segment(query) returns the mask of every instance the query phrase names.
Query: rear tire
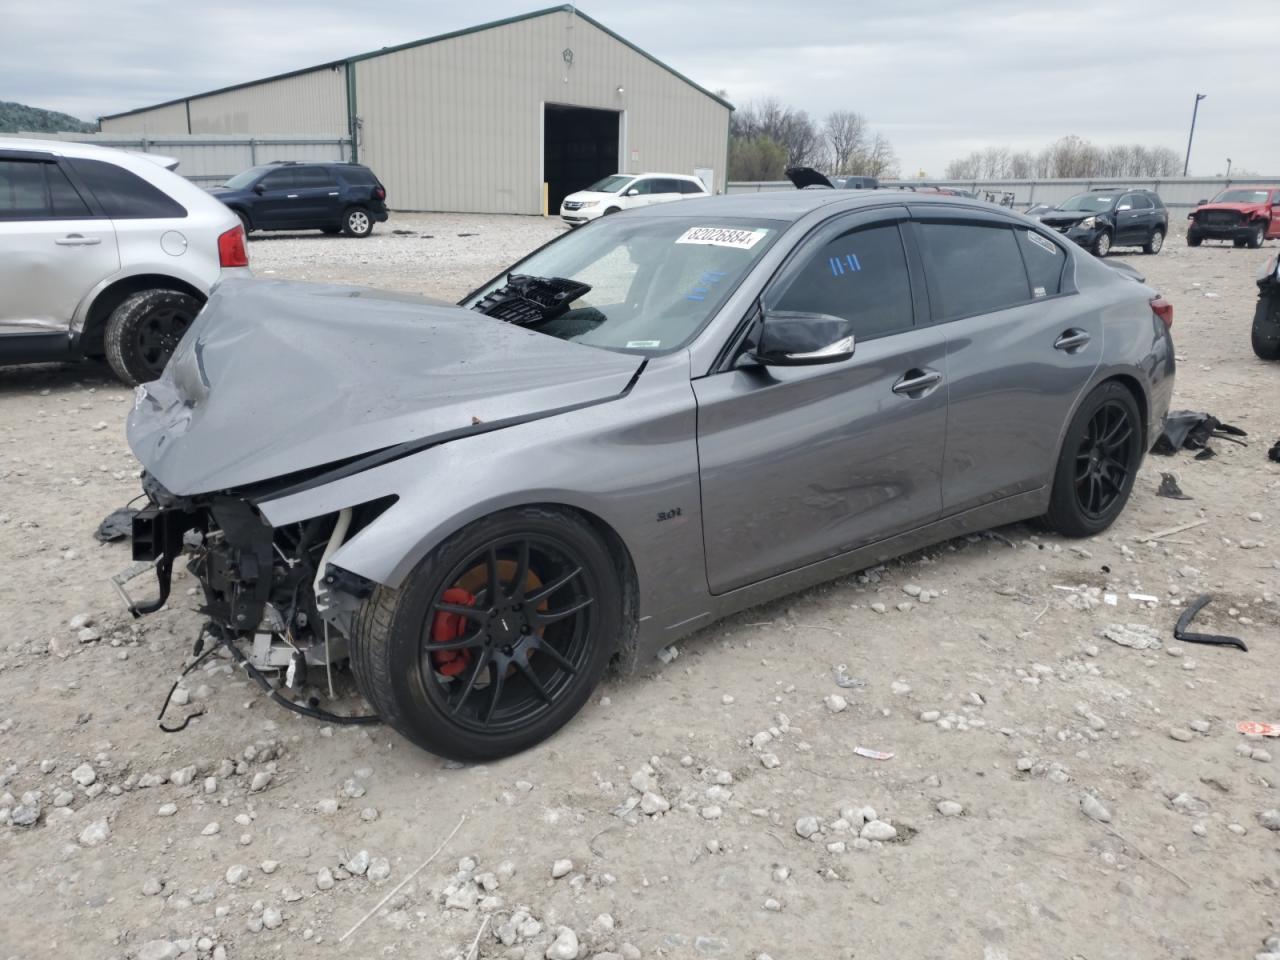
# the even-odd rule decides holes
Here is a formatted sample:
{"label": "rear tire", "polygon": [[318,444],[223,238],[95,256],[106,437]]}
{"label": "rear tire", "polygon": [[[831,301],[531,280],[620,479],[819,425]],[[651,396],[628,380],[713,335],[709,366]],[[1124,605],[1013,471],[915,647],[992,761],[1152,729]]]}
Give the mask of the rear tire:
{"label": "rear tire", "polygon": [[242,225],[246,238],[247,239],[253,228],[252,227],[248,216],[244,211],[236,210],[236,213]]}
{"label": "rear tire", "polygon": [[1256,307],[1251,336],[1252,346],[1256,356],[1263,360],[1270,361],[1280,360],[1280,295],[1273,294],[1260,298]]}
{"label": "rear tire", "polygon": [[1147,243],[1143,246],[1144,253],[1149,254],[1158,254],[1162,248],[1164,239],[1164,231],[1158,228],[1153,231],[1151,236]]}
{"label": "rear tire", "polygon": [[1096,257],[1103,258],[1110,254],[1112,243],[1112,238],[1110,233],[1106,231],[1101,231],[1095,239],[1091,248],[1093,253]]}
{"label": "rear tire", "polygon": [[105,329],[104,348],[108,363],[121,381],[130,386],[157,379],[163,371],[165,365],[202,306],[196,298],[179,291],[164,289],[152,289],[130,295],[111,313]]}
{"label": "rear tire", "polygon": [[362,238],[369,236],[373,228],[373,220],[368,211],[361,207],[354,207],[347,210],[343,216],[342,230],[348,236]]}
{"label": "rear tire", "polygon": [[[487,761],[520,752],[548,738],[577,713],[595,689],[622,637],[622,598],[617,567],[607,547],[589,525],[575,514],[534,507],[507,510],[474,522],[446,540],[418,564],[398,590],[379,586],[355,613],[352,667],[361,691],[385,722],[421,748],[458,761]],[[441,664],[442,643],[452,643],[448,659],[465,661]],[[442,641],[440,617],[456,617]],[[457,593],[447,598],[444,591],[461,591],[468,599],[460,606]],[[562,584],[539,598],[537,592]],[[448,613],[444,607],[475,613]]]}
{"label": "rear tire", "polygon": [[1107,381],[1093,390],[1079,407],[1064,438],[1054,477],[1049,508],[1043,519],[1047,526],[1068,537],[1088,537],[1100,533],[1111,525],[1127,503],[1144,452],[1139,408],[1129,390],[1117,381]]}

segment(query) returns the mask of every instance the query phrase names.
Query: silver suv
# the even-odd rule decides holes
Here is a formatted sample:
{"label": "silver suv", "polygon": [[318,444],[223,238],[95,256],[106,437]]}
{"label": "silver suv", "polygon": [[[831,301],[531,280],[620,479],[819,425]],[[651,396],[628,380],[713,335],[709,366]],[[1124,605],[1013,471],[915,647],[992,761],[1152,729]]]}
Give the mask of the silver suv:
{"label": "silver suv", "polygon": [[0,364],[105,357],[119,379],[130,385],[156,379],[215,284],[226,275],[249,275],[243,228],[235,214],[204,191],[165,167],[177,163],[148,155],[68,142],[0,138]]}

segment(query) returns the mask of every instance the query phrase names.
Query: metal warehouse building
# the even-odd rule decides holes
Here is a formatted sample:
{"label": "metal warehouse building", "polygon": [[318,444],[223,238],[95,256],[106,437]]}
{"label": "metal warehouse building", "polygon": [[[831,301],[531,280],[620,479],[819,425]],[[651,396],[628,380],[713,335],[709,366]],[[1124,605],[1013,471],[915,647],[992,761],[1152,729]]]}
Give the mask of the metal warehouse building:
{"label": "metal warehouse building", "polygon": [[353,158],[371,167],[387,187],[389,206],[403,210],[537,214],[543,212],[543,183],[548,184],[550,210],[556,211],[563,196],[613,172],[699,173],[714,191],[723,191],[731,105],[573,7],[561,6],[120,114],[100,118],[103,133],[351,137]]}

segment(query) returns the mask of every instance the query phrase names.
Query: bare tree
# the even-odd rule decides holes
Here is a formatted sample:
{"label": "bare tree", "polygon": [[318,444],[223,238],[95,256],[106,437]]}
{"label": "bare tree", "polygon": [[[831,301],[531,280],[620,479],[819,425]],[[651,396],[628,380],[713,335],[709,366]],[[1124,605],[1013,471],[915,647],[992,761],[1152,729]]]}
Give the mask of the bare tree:
{"label": "bare tree", "polygon": [[896,155],[888,139],[881,134],[876,133],[859,171],[864,175],[887,179],[896,176],[898,163]]}
{"label": "bare tree", "polygon": [[729,179],[745,181],[768,181],[782,179],[787,162],[786,149],[780,144],[766,136],[737,137],[731,141],[729,157]]}
{"label": "bare tree", "polygon": [[1009,167],[1009,177],[1013,179],[1027,179],[1033,176],[1035,167],[1035,156],[1029,151],[1019,151],[1011,155]]}
{"label": "bare tree", "polygon": [[865,152],[867,132],[865,119],[861,114],[846,110],[839,110],[829,113],[824,122],[823,133],[830,159],[830,172],[837,174],[846,174],[852,172],[858,158]]}
{"label": "bare tree", "polygon": [[1169,147],[1149,147],[1139,144],[1120,144],[1101,147],[1072,134],[1059,139],[1036,154],[1025,152],[1011,153],[1003,148],[993,146],[954,160],[946,167],[949,179],[992,179],[1128,177],[1143,177],[1152,178],[1176,175],[1182,163],[1179,155]]}

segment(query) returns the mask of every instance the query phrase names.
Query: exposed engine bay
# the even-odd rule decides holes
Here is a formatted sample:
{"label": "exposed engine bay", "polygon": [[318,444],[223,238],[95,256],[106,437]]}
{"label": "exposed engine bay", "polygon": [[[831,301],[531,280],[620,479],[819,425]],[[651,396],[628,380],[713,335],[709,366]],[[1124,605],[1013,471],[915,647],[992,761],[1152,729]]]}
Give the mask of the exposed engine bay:
{"label": "exposed engine bay", "polygon": [[[233,650],[233,657],[259,675],[276,674],[288,689],[301,689],[317,669],[327,673],[347,659],[351,613],[374,585],[326,563],[345,539],[377,516],[387,503],[344,509],[335,514],[273,529],[248,499],[231,495],[183,498],[170,495],[154,478],[144,474],[143,484],[150,503],[133,518],[133,560],[154,564],[160,596],[142,604],[125,595],[131,613],[136,617],[160,610],[169,597],[174,564],[183,560],[204,591],[199,612],[208,618],[209,634]],[[309,712],[335,721],[352,720],[312,708]]]}

